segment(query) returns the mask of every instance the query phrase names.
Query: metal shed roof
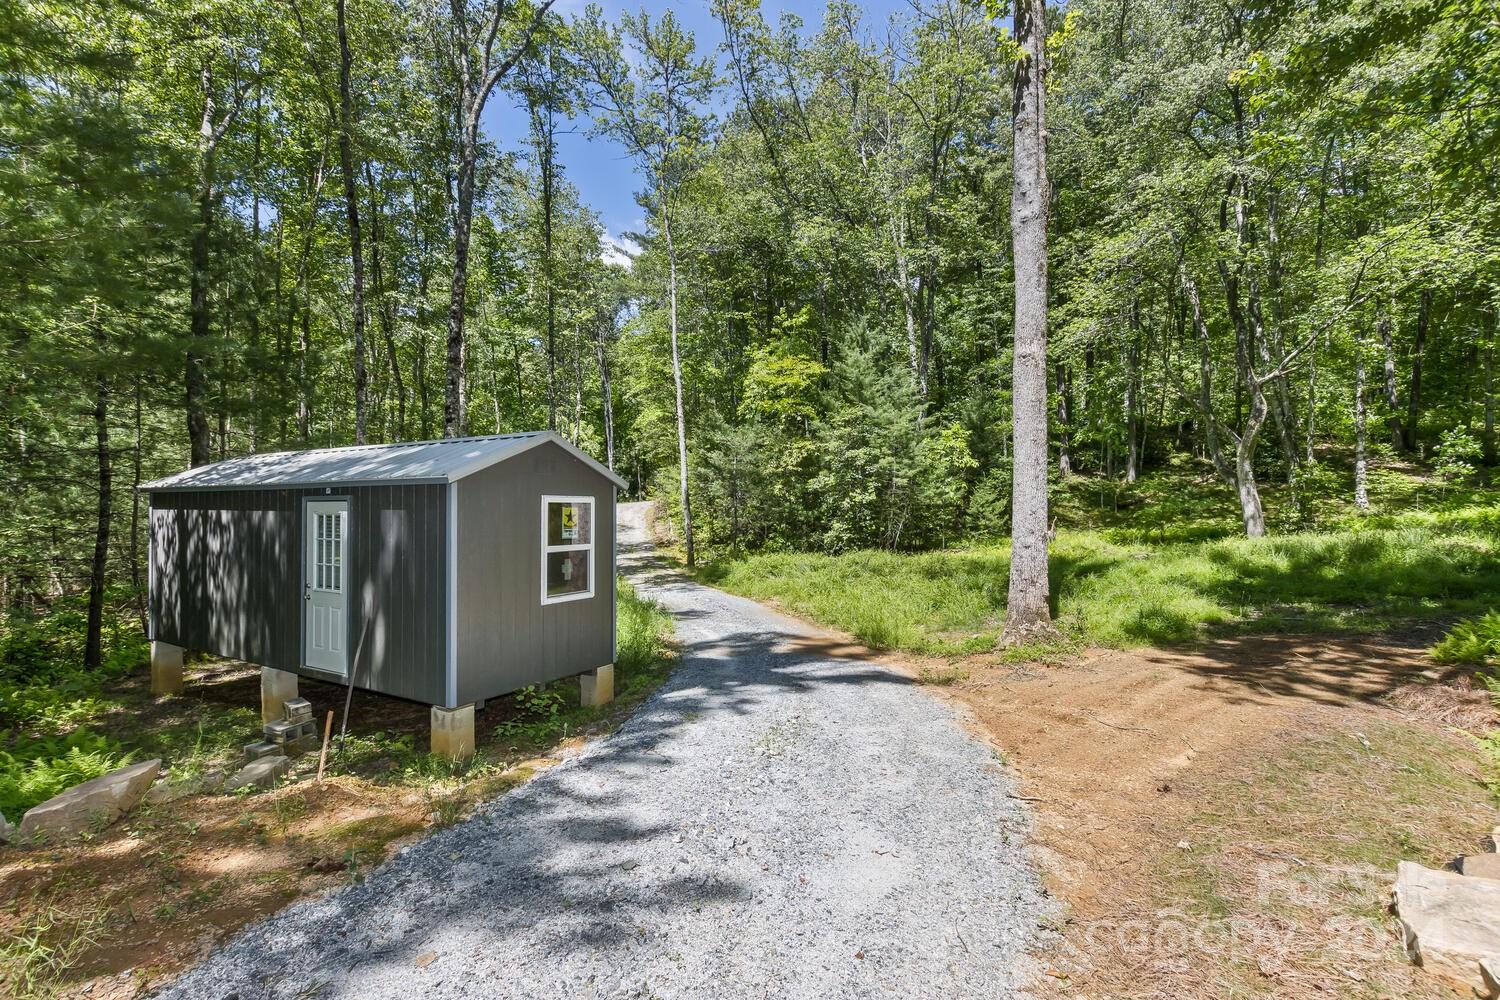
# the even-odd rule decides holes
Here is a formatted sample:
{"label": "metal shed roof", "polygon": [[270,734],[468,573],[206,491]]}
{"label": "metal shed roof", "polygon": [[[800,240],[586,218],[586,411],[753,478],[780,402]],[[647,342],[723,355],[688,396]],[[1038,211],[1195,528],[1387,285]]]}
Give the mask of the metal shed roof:
{"label": "metal shed roof", "polygon": [[142,492],[201,491],[315,486],[450,483],[551,440],[623,489],[627,485],[624,480],[554,431],[522,433],[392,444],[355,446],[249,455],[194,468],[172,476],[142,484],[139,488]]}

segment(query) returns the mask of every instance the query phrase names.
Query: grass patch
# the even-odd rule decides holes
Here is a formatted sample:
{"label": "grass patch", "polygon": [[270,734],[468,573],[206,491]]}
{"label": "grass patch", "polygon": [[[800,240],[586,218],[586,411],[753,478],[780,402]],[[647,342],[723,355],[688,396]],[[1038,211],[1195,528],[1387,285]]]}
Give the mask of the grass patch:
{"label": "grass patch", "polygon": [[[673,663],[669,614],[620,581],[615,702],[590,709],[579,706],[576,680],[538,686],[490,701],[477,724],[477,755],[459,763],[427,753],[430,718],[427,707],[357,691],[343,754],[330,754],[328,782],[312,785],[316,753],[298,759],[280,788],[233,798],[213,794],[217,783],[191,780],[238,766],[241,749],[260,729],[255,669],[214,658],[195,661],[183,695],[153,698],[145,681],[145,646],[132,640],[139,627],[124,613],[112,628],[121,636],[104,671],[82,671],[81,648],[69,636],[78,619],[67,605],[37,620],[0,620],[0,784],[8,818],[17,819],[22,807],[128,758],[162,757],[182,796],[144,805],[108,829],[39,852],[3,851],[10,902],[0,913],[0,994],[41,998],[68,991],[123,964],[155,977],[196,960],[198,934],[223,935],[335,880],[357,881],[388,854],[392,842],[461,821],[476,805],[516,786],[547,766],[564,740],[607,733],[666,678]],[[301,692],[314,703],[317,717],[344,704],[344,689],[307,680]],[[175,920],[188,931],[161,936],[159,922]]]}
{"label": "grass patch", "polygon": [[[1493,534],[1424,526],[1294,534],[1258,539],[1229,538],[1198,542],[1121,545],[1101,531],[1061,531],[1052,549],[1052,585],[1057,623],[1072,642],[1122,648],[1189,641],[1218,635],[1286,631],[1358,631],[1378,629],[1403,620],[1469,611],[1500,602],[1500,540]],[[930,655],[962,655],[993,648],[1003,625],[1009,564],[1009,546],[997,545],[912,555],[864,551],[840,555],[773,553],[716,563],[699,571],[701,579],[752,598],[777,601],[792,612],[841,628],[871,647],[903,649]]]}
{"label": "grass patch", "polygon": [[9,995],[19,1000],[43,1000],[54,996],[59,992],[78,957],[93,947],[103,933],[109,914],[108,910],[100,908],[78,913],[69,912],[53,905],[42,905],[28,918],[18,932],[0,939],[0,976],[9,986]]}
{"label": "grass patch", "polygon": [[1402,962],[1384,912],[1391,872],[1402,859],[1437,868],[1472,842],[1475,814],[1485,812],[1485,795],[1475,776],[1472,751],[1461,743],[1400,722],[1376,723],[1359,732],[1324,732],[1295,739],[1284,750],[1254,764],[1241,783],[1219,775],[1200,787],[1199,812],[1184,823],[1185,849],[1163,853],[1149,882],[1157,888],[1145,908],[1178,913],[1202,957],[1220,966],[1216,981],[1233,981],[1246,996],[1279,995],[1288,987],[1342,981],[1345,995],[1365,997],[1411,995],[1410,986],[1421,983],[1424,996],[1442,992]]}

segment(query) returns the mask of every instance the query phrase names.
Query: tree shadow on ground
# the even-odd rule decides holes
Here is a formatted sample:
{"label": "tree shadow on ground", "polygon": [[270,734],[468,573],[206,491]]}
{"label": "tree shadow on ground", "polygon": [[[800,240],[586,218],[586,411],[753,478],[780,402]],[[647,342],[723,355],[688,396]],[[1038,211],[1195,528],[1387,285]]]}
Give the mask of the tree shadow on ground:
{"label": "tree shadow on ground", "polygon": [[[239,976],[255,996],[295,996],[322,982],[337,995],[359,995],[366,978],[413,967],[427,951],[449,952],[459,943],[478,958],[479,973],[492,963],[499,975],[521,936],[546,921],[549,947],[565,953],[628,952],[632,915],[710,911],[750,899],[749,886],[734,874],[733,857],[685,867],[635,863],[641,853],[659,858],[704,848],[681,840],[680,817],[659,815],[636,793],[664,780],[684,780],[682,755],[693,738],[684,732],[707,718],[750,715],[762,699],[839,684],[856,691],[874,685],[909,685],[910,678],[861,658],[869,651],[788,622],[785,631],[742,630],[693,638],[706,610],[690,608],[675,612],[684,640],[682,661],[669,679],[606,742],[485,806],[471,818],[412,846],[366,879],[329,898],[297,904],[237,939],[225,953],[171,987],[163,996],[195,996],[215,963]],[[620,543],[619,554],[641,596],[671,601],[674,588],[694,587],[647,547]],[[256,958],[269,948],[283,959],[270,981],[260,978],[265,964]]]}

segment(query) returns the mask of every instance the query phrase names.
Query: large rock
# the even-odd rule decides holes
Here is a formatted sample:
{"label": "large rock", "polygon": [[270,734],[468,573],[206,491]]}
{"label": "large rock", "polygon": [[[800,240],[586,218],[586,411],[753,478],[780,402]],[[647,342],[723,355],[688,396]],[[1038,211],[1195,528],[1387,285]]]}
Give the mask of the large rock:
{"label": "large rock", "polygon": [[245,788],[270,788],[290,767],[291,762],[286,756],[278,755],[260,758],[247,764],[225,781],[223,789],[226,793],[232,793]]}
{"label": "large rock", "polygon": [[1403,929],[1407,953],[1412,960],[1465,993],[1472,991],[1487,999],[1499,995],[1486,982],[1481,962],[1500,958],[1500,882],[1428,869],[1410,862],[1400,862],[1394,891],[1395,905]]}
{"label": "large rock", "polygon": [[2,812],[0,814],[0,843],[7,843],[14,839],[16,832],[15,826],[8,821]]}
{"label": "large rock", "polygon": [[23,817],[19,827],[19,840],[26,841],[60,839],[86,831],[102,829],[133,808],[149,790],[160,769],[161,760],[155,759],[120,769],[70,788],[28,811]]}
{"label": "large rock", "polygon": [[1458,868],[1461,873],[1466,876],[1500,880],[1500,854],[1494,853],[1487,853],[1465,856],[1459,859]]}

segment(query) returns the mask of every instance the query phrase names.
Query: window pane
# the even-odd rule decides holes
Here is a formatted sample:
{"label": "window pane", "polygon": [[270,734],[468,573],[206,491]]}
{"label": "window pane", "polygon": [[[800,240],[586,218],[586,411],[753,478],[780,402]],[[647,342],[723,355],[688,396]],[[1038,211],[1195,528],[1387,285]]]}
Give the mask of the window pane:
{"label": "window pane", "polygon": [[549,502],[547,521],[547,544],[552,545],[561,545],[584,544],[591,542],[592,518],[592,504],[587,502]]}
{"label": "window pane", "polygon": [[565,551],[563,552],[548,552],[547,557],[547,596],[552,597],[589,591],[588,568],[588,551]]}

